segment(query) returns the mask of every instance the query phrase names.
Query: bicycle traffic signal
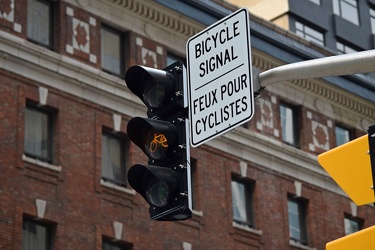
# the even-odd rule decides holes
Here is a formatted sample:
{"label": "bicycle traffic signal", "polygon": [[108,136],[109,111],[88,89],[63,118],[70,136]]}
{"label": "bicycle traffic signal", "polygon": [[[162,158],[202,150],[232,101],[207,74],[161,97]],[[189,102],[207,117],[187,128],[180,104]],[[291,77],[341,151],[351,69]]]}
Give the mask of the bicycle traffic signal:
{"label": "bicycle traffic signal", "polygon": [[190,150],[188,140],[187,100],[184,83],[185,71],[182,63],[176,62],[162,70],[140,66],[131,66],[125,74],[125,80],[128,87],[133,93],[139,97],[148,108],[147,114],[148,118],[135,117],[128,122],[127,131],[130,140],[138,146],[149,158],[148,165],[136,164],[131,167],[128,172],[128,183],[151,205],[149,210],[151,219],[165,221],[183,220],[191,217],[192,204],[191,191]]}
{"label": "bicycle traffic signal", "polygon": [[[375,124],[368,128],[368,134],[340,146],[319,155],[317,160],[320,164],[346,193],[352,200],[358,206],[375,203]],[[375,249],[375,225],[368,228],[327,243],[326,250],[336,250],[357,249],[366,250]]]}
{"label": "bicycle traffic signal", "polygon": [[368,128],[368,134],[346,143],[340,146],[323,153],[318,156],[318,161],[320,164],[352,200],[355,204],[359,206],[375,202],[375,195],[374,191],[375,181],[375,125],[373,125]]}
{"label": "bicycle traffic signal", "polygon": [[374,226],[367,228],[341,238],[337,239],[326,244],[326,250],[350,250],[354,249],[367,250],[371,250],[375,249],[375,226]]}

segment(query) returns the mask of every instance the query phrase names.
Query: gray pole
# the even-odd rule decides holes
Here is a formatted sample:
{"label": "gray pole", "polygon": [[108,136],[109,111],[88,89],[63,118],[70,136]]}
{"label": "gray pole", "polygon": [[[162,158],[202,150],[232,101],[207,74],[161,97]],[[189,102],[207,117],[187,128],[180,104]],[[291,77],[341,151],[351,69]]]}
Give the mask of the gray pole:
{"label": "gray pole", "polygon": [[329,76],[333,76],[348,75],[375,72],[375,50],[369,50],[367,51],[359,52],[316,59],[294,63],[281,66],[259,73],[259,82],[261,89],[272,84],[279,82],[291,80],[311,78],[317,78]]}

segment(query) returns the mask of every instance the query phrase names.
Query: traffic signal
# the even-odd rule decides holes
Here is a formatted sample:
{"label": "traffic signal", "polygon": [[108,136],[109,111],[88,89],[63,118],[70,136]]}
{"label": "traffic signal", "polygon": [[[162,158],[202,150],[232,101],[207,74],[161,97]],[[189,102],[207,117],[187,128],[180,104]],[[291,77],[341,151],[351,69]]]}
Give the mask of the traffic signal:
{"label": "traffic signal", "polygon": [[[368,134],[340,146],[319,155],[317,160],[320,164],[346,193],[352,200],[358,206],[375,202],[375,142],[375,124],[368,128]],[[339,250],[354,249],[369,250],[375,249],[375,225],[368,228],[333,241],[326,244],[326,250]]]}
{"label": "traffic signal", "polygon": [[375,166],[375,125],[371,125],[368,130],[368,134],[340,146],[326,152],[318,156],[318,161],[320,164],[353,201],[358,206],[375,202],[374,182]]}
{"label": "traffic signal", "polygon": [[176,62],[162,70],[141,66],[131,66],[125,74],[125,80],[128,87],[148,107],[147,118],[135,117],[128,122],[127,131],[129,137],[149,158],[148,164],[135,164],[128,170],[128,183],[151,205],[149,210],[151,219],[165,221],[183,220],[191,217],[192,211],[190,157],[187,111],[187,100],[185,88],[185,69],[182,63]]}
{"label": "traffic signal", "polygon": [[375,226],[370,227],[357,232],[327,243],[326,248],[326,250],[351,250],[355,249],[366,250],[374,250],[375,248]]}

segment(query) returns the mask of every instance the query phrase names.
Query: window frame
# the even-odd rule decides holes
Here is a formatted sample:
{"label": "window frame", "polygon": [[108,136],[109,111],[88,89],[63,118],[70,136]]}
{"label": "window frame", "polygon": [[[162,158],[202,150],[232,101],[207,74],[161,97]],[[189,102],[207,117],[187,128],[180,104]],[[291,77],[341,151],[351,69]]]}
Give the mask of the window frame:
{"label": "window frame", "polygon": [[[360,26],[360,15],[358,7],[358,1],[356,0],[334,0],[332,1],[333,7],[333,13],[338,16],[348,21],[357,26]],[[352,9],[350,10],[355,10],[356,20],[354,20],[347,17],[351,15],[348,15],[344,14],[346,13],[342,13],[346,10],[342,9],[346,7],[350,7]]]}
{"label": "window frame", "polygon": [[[307,24],[299,20],[295,20],[295,33],[308,41],[312,42],[321,46],[325,46],[325,38],[324,33],[321,32]],[[322,36],[322,39],[319,39],[316,35],[318,34]],[[318,33],[314,35],[313,36],[313,32]]]}
{"label": "window frame", "polygon": [[185,59],[176,55],[171,53],[167,53],[166,60],[166,66],[168,66],[178,61],[181,62],[185,65],[186,65],[186,57]]}
{"label": "window frame", "polygon": [[338,40],[337,42],[336,40],[336,49],[338,54],[345,54],[358,52],[360,50],[358,50],[343,42]]}
{"label": "window frame", "polygon": [[[300,127],[299,129],[300,122],[299,111],[299,107],[292,105],[282,101],[279,106],[279,116],[280,120],[281,136],[282,141],[287,144],[295,147],[298,148],[300,147]],[[293,127],[292,132],[293,142],[288,141],[284,132],[283,134],[284,129],[283,125],[282,108],[285,108],[291,110],[292,114],[292,123]]]}
{"label": "window frame", "polygon": [[[287,203],[288,219],[289,235],[291,240],[298,242],[304,245],[308,245],[307,232],[307,207],[308,203],[307,200],[305,200],[301,198],[296,198],[291,195],[288,195]],[[290,209],[289,204],[292,203],[296,205],[297,205],[298,213],[298,219],[300,235],[300,239],[293,237],[291,231],[291,226]]]}
{"label": "window frame", "polygon": [[321,0],[308,0],[311,2],[315,4],[320,6],[321,4]]}
{"label": "window frame", "polygon": [[[231,180],[231,189],[232,211],[232,220],[236,223],[240,225],[248,226],[250,228],[255,228],[254,225],[254,207],[253,209],[254,196],[253,198],[254,193],[255,181],[242,177],[236,175],[232,175]],[[246,213],[246,221],[237,219],[235,217],[234,206],[233,183],[234,182],[244,185],[244,189],[245,193],[244,193]]]}
{"label": "window frame", "polygon": [[53,245],[54,237],[55,226],[51,224],[43,222],[44,221],[36,221],[35,219],[24,217],[22,223],[22,246],[23,246],[25,239],[25,224],[28,223],[34,224],[34,225],[45,228],[46,232],[46,237],[44,241],[46,249],[47,250],[51,250],[53,249]]}
{"label": "window frame", "polygon": [[[55,27],[56,23],[55,18],[56,10],[54,1],[44,0],[27,0],[27,12],[26,10],[27,19],[26,32],[27,40],[31,42],[47,48],[51,50],[53,50],[55,46]],[[49,15],[49,21],[50,19],[48,33],[49,31],[48,41],[48,45],[43,42],[33,38],[29,36],[29,29],[31,28],[28,26],[32,24],[31,20],[29,20],[29,1],[33,1],[41,3],[47,5],[50,12]]]}
{"label": "window frame", "polygon": [[[335,143],[336,147],[344,144],[350,141],[352,137],[351,134],[352,134],[351,130],[344,126],[342,126],[338,124],[336,124],[335,127]],[[347,132],[347,135],[348,139],[347,137],[348,140],[340,144],[338,142],[338,133],[337,129],[341,130],[341,132]]]}
{"label": "window frame", "polygon": [[375,7],[371,6],[370,5],[369,10],[370,22],[372,34],[375,34]]}
{"label": "window frame", "polygon": [[[121,31],[103,23],[102,22],[101,29],[101,38],[100,42],[101,46],[100,48],[101,58],[101,68],[104,72],[123,78],[125,77],[125,34]],[[106,67],[104,67],[108,65],[104,65],[103,56],[104,51],[103,50],[103,38],[104,40],[102,33],[103,33],[103,29],[112,34],[118,36],[119,40],[119,52],[120,56],[119,61],[120,59],[119,66],[119,72],[117,72]]]}
{"label": "window frame", "polygon": [[104,250],[105,250],[105,245],[108,244],[111,250],[115,247],[119,249],[117,250],[131,250],[133,247],[133,245],[129,243],[122,241],[116,240],[110,237],[104,236],[102,238],[102,245],[101,249]]}
{"label": "window frame", "polygon": [[[363,229],[364,222],[363,219],[353,216],[347,213],[344,213],[344,231],[345,235],[349,235],[357,232]],[[347,229],[346,224],[346,220],[351,222],[355,222],[357,225],[358,226],[358,230],[357,231],[349,232],[345,229]]]}
{"label": "window frame", "polygon": [[[127,176],[128,160],[129,156],[128,151],[129,153],[129,140],[124,136],[117,133],[116,134],[112,133],[105,129],[104,129],[101,135],[101,149],[102,147],[101,155],[102,153],[101,160],[102,158],[101,167],[101,178],[103,181],[111,183],[116,185],[119,186],[127,188],[128,186],[127,179],[126,181]],[[122,181],[115,178],[113,178],[106,176],[103,172],[104,163],[104,154],[103,150],[104,144],[104,137],[117,140],[119,142],[120,150],[119,148],[120,154],[120,171],[122,176],[124,180]]]}
{"label": "window frame", "polygon": [[[25,108],[24,124],[25,128],[24,129],[24,154],[28,157],[45,162],[51,164],[55,163],[54,162],[54,141],[55,113],[44,108],[39,108],[33,105],[29,104],[27,104]],[[47,148],[48,152],[46,157],[36,154],[32,152],[27,152],[26,147],[26,131],[27,121],[26,114],[27,110],[30,110],[34,112],[38,112],[42,114],[47,115]]]}

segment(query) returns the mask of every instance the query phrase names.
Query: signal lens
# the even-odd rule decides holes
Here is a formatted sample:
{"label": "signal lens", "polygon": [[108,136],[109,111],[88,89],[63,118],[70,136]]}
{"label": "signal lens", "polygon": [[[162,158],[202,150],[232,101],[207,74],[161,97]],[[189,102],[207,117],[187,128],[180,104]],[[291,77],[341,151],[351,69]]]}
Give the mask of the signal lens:
{"label": "signal lens", "polygon": [[162,207],[168,204],[170,193],[169,187],[168,186],[166,182],[153,176],[149,179],[146,190],[146,197],[149,202],[153,205],[157,207]]}
{"label": "signal lens", "polygon": [[153,79],[148,79],[148,80],[143,93],[143,100],[147,106],[154,108],[157,108],[163,105],[166,94],[165,86],[161,84],[157,81]]}
{"label": "signal lens", "polygon": [[147,155],[156,160],[160,160],[166,157],[168,149],[168,142],[165,135],[161,133],[158,133],[154,130],[152,130],[148,132],[146,136],[144,148],[147,154]]}

